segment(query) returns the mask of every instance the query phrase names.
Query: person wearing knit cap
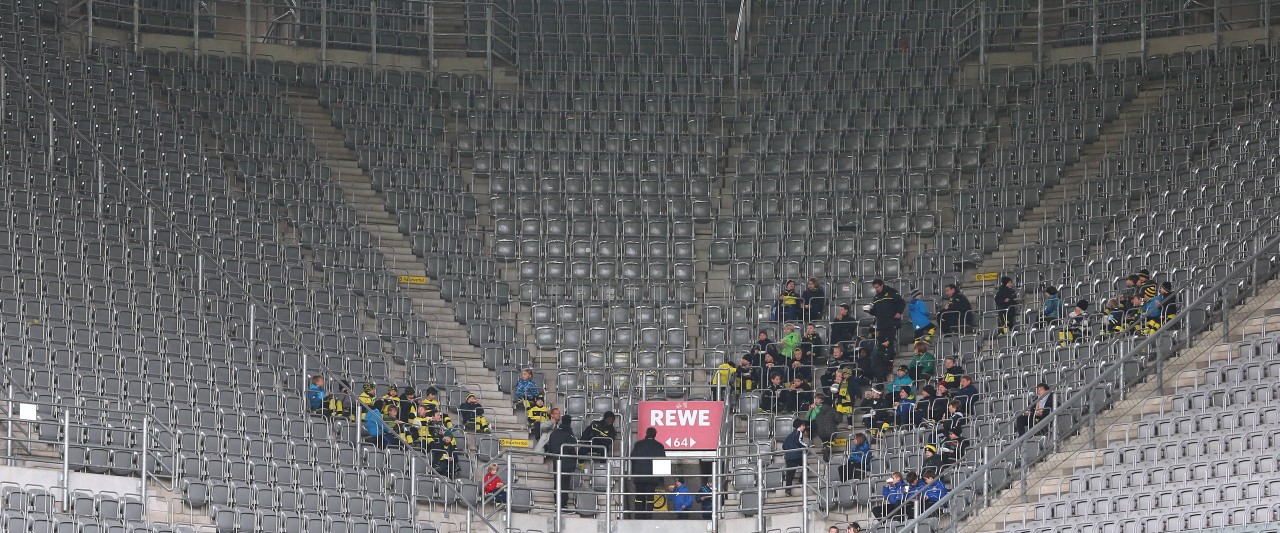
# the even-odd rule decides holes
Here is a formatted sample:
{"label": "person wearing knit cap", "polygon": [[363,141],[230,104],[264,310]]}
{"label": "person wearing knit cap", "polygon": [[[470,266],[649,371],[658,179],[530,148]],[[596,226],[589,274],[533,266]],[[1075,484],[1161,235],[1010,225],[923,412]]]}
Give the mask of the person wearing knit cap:
{"label": "person wearing knit cap", "polygon": [[379,399],[376,394],[376,388],[374,384],[370,382],[363,383],[363,392],[357,397],[361,405],[363,410],[376,409],[375,404]]}
{"label": "person wearing knit cap", "polygon": [[563,496],[573,490],[572,480],[578,461],[575,456],[579,453],[577,447],[577,439],[573,436],[572,423],[573,419],[572,415],[565,414],[561,418],[559,426],[552,431],[545,446],[545,451],[551,458],[556,459],[556,470],[559,477],[556,492],[557,505],[564,510],[567,506],[567,499]]}
{"label": "person wearing knit cap", "polygon": [[484,407],[480,403],[477,397],[474,393],[469,393],[464,401],[458,408],[462,427],[466,430],[478,433],[490,433],[490,428],[485,413]]}
{"label": "person wearing knit cap", "polygon": [[935,471],[940,471],[944,465],[936,445],[932,444],[925,445],[923,450],[924,456],[921,466],[922,471],[925,470],[932,469]]}
{"label": "person wearing knit cap", "polygon": [[1124,279],[1124,286],[1118,295],[1120,307],[1125,311],[1129,309],[1131,305],[1132,298],[1138,295],[1139,276],[1135,274],[1131,274]]}
{"label": "person wearing knit cap", "polygon": [[1162,298],[1156,286],[1153,284],[1143,288],[1142,293],[1144,297],[1140,312],[1140,315],[1135,325],[1138,334],[1145,336],[1149,336],[1162,326]]}
{"label": "person wearing knit cap", "polygon": [[1002,277],[994,297],[1000,323],[997,335],[1010,334],[1017,324],[1017,307],[1019,303],[1016,290],[1014,288],[1014,280],[1009,277]]}
{"label": "person wearing knit cap", "polygon": [[603,414],[601,419],[591,423],[583,431],[579,439],[583,443],[598,447],[582,451],[584,455],[594,455],[598,457],[606,457],[612,455],[614,442],[618,439],[618,433],[615,426],[616,416],[614,412],[608,411]]}
{"label": "person wearing knit cap", "polygon": [[1173,318],[1177,313],[1179,309],[1177,299],[1177,295],[1173,290],[1173,285],[1168,281],[1160,283],[1159,291],[1162,321],[1166,321]]}
{"label": "person wearing knit cap", "polygon": [[1137,285],[1139,293],[1145,294],[1150,289],[1154,289],[1158,291],[1158,287],[1156,282],[1151,276],[1149,270],[1144,268],[1139,270],[1136,274],[1138,277],[1138,283]]}
{"label": "person wearing knit cap", "polygon": [[1090,303],[1083,299],[1078,302],[1073,310],[1067,317],[1066,322],[1065,329],[1058,332],[1060,342],[1060,346],[1065,347],[1070,343],[1086,336],[1090,333],[1091,323],[1090,324],[1091,317],[1088,311]]}
{"label": "person wearing knit cap", "polygon": [[923,297],[923,293],[920,289],[916,289],[911,292],[911,299],[908,305],[908,313],[912,323],[915,341],[931,342],[936,329],[930,318],[928,307]]}
{"label": "person wearing knit cap", "polygon": [[395,406],[399,411],[400,405],[400,401],[399,392],[397,386],[393,384],[394,385],[388,385],[386,394],[375,402],[373,407],[382,411],[385,418],[386,417],[390,406]]}

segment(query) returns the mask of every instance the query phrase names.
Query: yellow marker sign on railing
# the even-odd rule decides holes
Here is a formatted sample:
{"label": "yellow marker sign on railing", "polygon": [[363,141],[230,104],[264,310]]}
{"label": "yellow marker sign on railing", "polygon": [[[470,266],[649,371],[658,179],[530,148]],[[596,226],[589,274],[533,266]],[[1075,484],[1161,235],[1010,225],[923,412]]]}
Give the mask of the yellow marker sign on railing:
{"label": "yellow marker sign on railing", "polygon": [[996,281],[999,277],[999,272],[987,272],[985,273],[979,273],[975,275],[975,281]]}
{"label": "yellow marker sign on railing", "polygon": [[399,276],[399,282],[406,284],[427,284],[427,277],[423,276]]}
{"label": "yellow marker sign on railing", "polygon": [[521,439],[503,438],[499,438],[499,445],[503,447],[519,447],[526,448],[530,447],[530,443],[529,439]]}
{"label": "yellow marker sign on railing", "polygon": [[843,448],[848,444],[848,439],[844,437],[840,437],[833,439],[831,443],[833,448]]}

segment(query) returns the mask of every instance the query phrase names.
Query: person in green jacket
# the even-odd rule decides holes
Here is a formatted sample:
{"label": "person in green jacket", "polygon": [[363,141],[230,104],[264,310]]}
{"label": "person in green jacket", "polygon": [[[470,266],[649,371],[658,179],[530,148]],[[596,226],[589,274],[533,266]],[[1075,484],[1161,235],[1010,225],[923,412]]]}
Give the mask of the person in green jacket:
{"label": "person in green jacket", "polygon": [[800,345],[801,338],[793,325],[789,323],[783,325],[783,336],[781,340],[781,348],[780,352],[786,356],[791,356]]}
{"label": "person in green jacket", "polygon": [[914,353],[911,360],[908,365],[908,372],[911,377],[916,380],[926,380],[933,376],[935,369],[935,360],[934,355],[930,352],[928,343],[919,341],[914,344]]}

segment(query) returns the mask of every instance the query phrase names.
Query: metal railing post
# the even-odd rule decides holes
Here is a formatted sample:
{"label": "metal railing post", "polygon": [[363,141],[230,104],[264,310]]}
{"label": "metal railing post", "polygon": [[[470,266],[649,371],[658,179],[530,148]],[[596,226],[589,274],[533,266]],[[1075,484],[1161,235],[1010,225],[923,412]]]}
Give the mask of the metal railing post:
{"label": "metal railing post", "polygon": [[756,512],[757,526],[757,531],[765,531],[763,501],[763,487],[765,479],[763,468],[763,458],[757,449],[757,463],[756,474],[757,478],[756,482],[757,500],[756,502],[757,506]]}
{"label": "metal railing post", "polygon": [[149,205],[147,209],[146,240],[146,245],[145,249],[146,253],[146,260],[148,265],[153,265],[154,263],[153,257],[154,257],[153,237],[154,227],[154,208]]}
{"label": "metal railing post", "polygon": [[1272,48],[1273,42],[1271,12],[1270,14],[1271,2],[1267,1],[1263,2],[1260,2],[1261,6],[1264,31],[1266,41],[1268,49]]}
{"label": "metal railing post", "polygon": [[712,489],[711,494],[711,531],[719,531],[719,516],[720,508],[718,495],[720,490],[721,484],[719,477],[720,473],[720,460],[712,461],[712,471],[711,475],[712,479],[711,485]]}
{"label": "metal railing post", "polygon": [[327,60],[328,36],[328,32],[327,0],[320,0],[320,35],[319,39],[321,68],[323,73],[323,67]]}
{"label": "metal railing post", "polygon": [[987,75],[987,7],[981,4],[978,9],[979,27],[979,41],[978,45],[979,49],[979,63],[981,75],[981,79],[985,82]]}
{"label": "metal railing post", "polygon": [[801,474],[801,480],[802,484],[801,489],[802,506],[801,529],[801,533],[808,533],[809,518],[809,498],[807,492],[809,487],[808,482],[808,466],[809,454],[807,448],[802,455]]}
{"label": "metal railing post", "polygon": [[140,460],[140,493],[141,501],[145,503],[147,500],[147,456],[149,452],[149,417],[144,417],[142,421],[141,455]]}
{"label": "metal railing post", "polygon": [[86,0],[87,19],[86,24],[87,24],[86,33],[88,48],[91,48],[94,40],[95,32],[95,19],[96,15],[95,10],[95,0]]}
{"label": "metal railing post", "polygon": [[200,36],[200,10],[201,2],[192,2],[192,20],[193,28],[192,50],[195,52],[199,52],[200,48],[199,44]]}
{"label": "metal railing post", "polygon": [[14,393],[14,388],[11,382],[7,388],[8,392],[7,401],[6,445],[6,455],[8,465],[12,466],[17,465],[13,455],[13,443]]}
{"label": "metal railing post", "polygon": [[140,16],[140,0],[134,0],[132,4],[132,35],[131,33],[133,50],[136,54],[140,46],[140,25],[141,21]]}
{"label": "metal railing post", "polygon": [[253,19],[252,12],[253,0],[244,0],[244,53],[248,56],[252,56],[252,23]]}
{"label": "metal railing post", "polygon": [[512,530],[512,508],[514,489],[512,486],[513,476],[512,453],[509,451],[506,455],[506,468],[505,489],[507,502],[505,506],[505,525],[504,530],[508,532]]}
{"label": "metal railing post", "polygon": [[435,41],[435,27],[434,4],[434,0],[429,0],[426,4],[427,16],[427,32],[428,52],[429,68],[433,70],[436,66]]}
{"label": "metal railing post", "polygon": [[414,460],[414,456],[409,456],[409,493],[410,497],[409,500],[410,508],[415,509],[418,503],[416,497],[416,481],[417,477],[416,472],[416,466],[418,461]]}
{"label": "metal railing post", "polygon": [[1036,61],[1042,63],[1045,61],[1044,48],[1044,34],[1045,30],[1044,23],[1045,11],[1044,0],[1039,0],[1037,7],[1037,46]]}
{"label": "metal railing post", "polygon": [[70,443],[71,437],[70,426],[71,410],[69,409],[64,412],[63,431],[63,446],[62,485],[64,490],[63,509],[64,512],[69,511],[70,491],[69,482],[70,468]]}
{"label": "metal railing post", "polygon": [[1214,0],[1213,5],[1213,21],[1214,43],[1215,50],[1221,49],[1223,38],[1221,31],[1221,21],[1220,0]]}
{"label": "metal railing post", "polygon": [[[606,457],[604,462],[605,468],[605,483],[606,481],[605,494],[606,498],[604,512],[605,513],[604,520],[605,532],[612,532],[612,524],[611,519],[613,503],[612,499],[613,495],[612,490],[612,472],[611,465],[612,461]],[[680,518],[684,518],[682,515]]]}
{"label": "metal railing post", "polygon": [[376,67],[378,63],[377,59],[378,39],[378,26],[377,5],[376,0],[370,0],[370,4],[371,36],[370,63]]}
{"label": "metal railing post", "polygon": [[1100,27],[1099,29],[1100,20],[1099,5],[1098,0],[1092,0],[1091,4],[1092,22],[1092,33],[1091,52],[1094,58],[1095,66],[1098,66],[1098,61],[1100,54]]}
{"label": "metal railing post", "polygon": [[249,306],[248,323],[249,332],[248,333],[248,338],[250,346],[255,345],[256,327],[256,322],[255,318],[256,312],[256,304],[251,303]]}
{"label": "metal railing post", "polygon": [[553,456],[555,481],[555,494],[556,498],[555,513],[555,524],[553,530],[558,532],[562,530],[562,515],[566,501],[566,496],[564,493],[563,480],[564,476],[563,467],[562,450],[556,450]]}

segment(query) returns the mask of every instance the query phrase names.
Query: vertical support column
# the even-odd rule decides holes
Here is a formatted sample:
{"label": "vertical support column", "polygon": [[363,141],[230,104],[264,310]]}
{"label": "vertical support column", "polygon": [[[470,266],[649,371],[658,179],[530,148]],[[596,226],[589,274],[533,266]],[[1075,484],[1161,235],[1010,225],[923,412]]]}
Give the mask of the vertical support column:
{"label": "vertical support column", "polygon": [[375,0],[370,0],[370,19],[371,43],[370,60],[371,65],[376,67],[378,63],[377,59],[378,41],[378,27],[377,6]]}
{"label": "vertical support column", "polygon": [[1092,34],[1092,38],[1091,49],[1095,65],[1095,69],[1100,65],[1100,31],[1099,27],[1100,19],[1100,8],[1098,0],[1092,0],[1091,4]]}
{"label": "vertical support column", "polygon": [[[417,506],[416,493],[416,468],[417,462],[414,455],[410,454],[409,457],[409,489],[409,508],[412,510],[416,510]],[[358,416],[356,422],[359,422]]]}
{"label": "vertical support column", "polygon": [[150,444],[149,439],[149,417],[144,417],[142,423],[141,453],[140,460],[140,487],[139,491],[142,502],[145,508],[147,500],[147,473],[148,463],[147,458],[149,451]]}
{"label": "vertical support column", "polygon": [[147,207],[146,227],[146,245],[145,249],[146,253],[146,259],[147,265],[154,265],[154,246],[153,242],[154,222],[154,208],[149,206]]}
{"label": "vertical support column", "polygon": [[808,464],[809,454],[806,447],[802,456],[801,473],[801,490],[802,506],[801,529],[801,533],[808,533],[810,520],[809,511],[809,498],[807,493],[809,476],[808,475]]}
{"label": "vertical support column", "polygon": [[87,27],[86,31],[87,45],[86,50],[91,49],[95,38],[96,12],[95,13],[96,7],[95,0],[86,0],[86,6],[87,14],[86,21]]}
{"label": "vertical support column", "polygon": [[980,79],[985,82],[988,76],[987,69],[987,59],[986,54],[987,50],[987,9],[986,5],[978,5],[979,31],[979,41],[978,46],[980,73]]}
{"label": "vertical support column", "polygon": [[1261,15],[1263,20],[1264,32],[1268,48],[1269,50],[1273,45],[1271,11],[1271,2],[1265,1],[1260,3],[1262,12]]}
{"label": "vertical support column", "polygon": [[1044,25],[1045,11],[1044,0],[1039,0],[1037,7],[1037,45],[1036,60],[1039,64],[1045,62],[1044,47]]}
{"label": "vertical support column", "polygon": [[68,512],[70,504],[69,470],[70,458],[70,441],[71,437],[70,424],[71,411],[69,409],[64,412],[63,429],[63,453],[62,476],[61,483],[64,489],[63,508],[63,512]]}
{"label": "vertical support column", "polygon": [[757,507],[756,511],[757,531],[765,531],[763,507],[763,487],[765,479],[763,469],[764,467],[763,458],[757,449],[756,462],[756,487],[757,499],[756,503]]}
{"label": "vertical support column", "polygon": [[197,1],[192,3],[192,26],[193,33],[192,46],[192,50],[198,54],[200,50],[199,42],[200,40],[200,10],[201,2]]}
{"label": "vertical support column", "polygon": [[47,152],[46,155],[46,168],[53,169],[54,155],[54,141],[55,133],[54,129],[56,124],[52,110],[51,109],[46,112],[46,123],[48,131],[48,135],[46,145]]}
{"label": "vertical support column", "polygon": [[1220,0],[1213,0],[1213,10],[1212,14],[1213,18],[1214,45],[1216,50],[1221,49],[1223,38],[1221,30],[1221,19]]}
{"label": "vertical support column", "polygon": [[197,257],[197,288],[202,294],[205,288],[204,271],[204,255],[202,254]]}
{"label": "vertical support column", "polygon": [[11,382],[7,388],[7,407],[6,412],[7,416],[6,429],[6,449],[7,465],[14,466],[16,462],[13,456],[13,429],[14,409],[15,405],[13,400],[14,396],[14,388]]}
{"label": "vertical support column", "polygon": [[486,12],[485,28],[486,34],[485,64],[488,71],[489,79],[493,80],[493,41],[494,37],[493,24],[494,12],[492,3],[487,3],[485,8]]}
{"label": "vertical support column", "polygon": [[140,0],[133,0],[132,7],[132,18],[133,22],[132,29],[132,46],[135,53],[139,52],[140,44]]}
{"label": "vertical support column", "polygon": [[320,0],[320,6],[319,10],[320,18],[320,35],[319,39],[320,49],[320,67],[322,71],[327,60],[328,29],[327,0]]}
{"label": "vertical support column", "polygon": [[244,53],[249,57],[250,62],[252,59],[252,26],[253,20],[252,9],[253,5],[252,0],[244,0]]}
{"label": "vertical support column", "polygon": [[251,346],[255,345],[256,325],[255,317],[256,309],[256,304],[251,303],[249,306],[248,329],[249,327],[248,335],[248,339]]}
{"label": "vertical support column", "polygon": [[[427,33],[428,53],[429,69],[433,70],[437,67],[435,49],[435,27],[434,4],[434,0],[429,0],[426,3],[427,16],[426,23]],[[559,518],[557,513],[557,519]]]}
{"label": "vertical support column", "polygon": [[505,521],[504,532],[510,532],[512,529],[512,508],[514,489],[511,485],[513,478],[512,451],[508,451],[506,455],[506,477],[504,478],[507,503],[504,508],[505,512]]}
{"label": "vertical support column", "polygon": [[1140,14],[1139,18],[1140,26],[1140,50],[1142,55],[1145,59],[1148,46],[1148,39],[1147,2],[1143,1],[1139,1]]}
{"label": "vertical support column", "polygon": [[[606,498],[604,512],[604,523],[606,532],[612,532],[612,524],[611,517],[612,515],[613,501],[612,483],[613,479],[611,465],[612,461],[606,458],[604,462],[605,466],[605,479],[606,483],[605,492]],[[680,518],[684,518],[682,515]]]}
{"label": "vertical support column", "polygon": [[719,531],[720,493],[721,488],[720,471],[720,458],[712,462],[712,480],[711,485],[712,489],[711,496],[711,531]]}
{"label": "vertical support column", "polygon": [[562,453],[563,447],[559,450],[555,450],[552,456],[554,466],[553,470],[555,477],[555,495],[556,499],[555,512],[555,523],[552,531],[558,532],[562,531],[562,515],[566,501],[566,497],[562,481],[564,476],[562,469]]}

